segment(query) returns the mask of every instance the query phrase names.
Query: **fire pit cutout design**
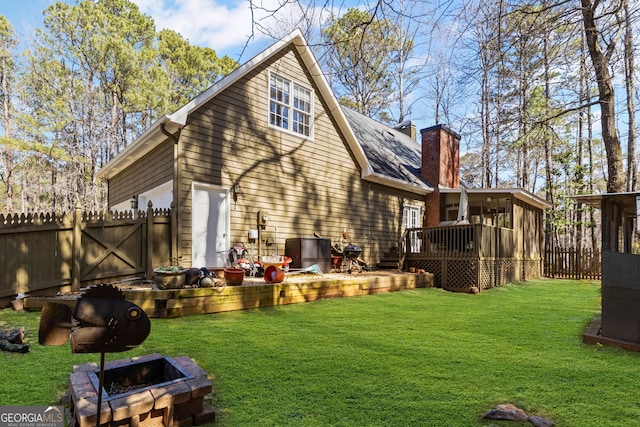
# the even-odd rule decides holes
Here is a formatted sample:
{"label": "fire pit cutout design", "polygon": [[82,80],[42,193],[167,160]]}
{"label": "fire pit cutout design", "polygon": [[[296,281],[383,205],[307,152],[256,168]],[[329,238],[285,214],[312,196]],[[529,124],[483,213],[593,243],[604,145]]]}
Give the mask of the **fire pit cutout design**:
{"label": "fire pit cutout design", "polygon": [[[100,426],[192,426],[214,421],[216,412],[204,401],[204,397],[212,391],[212,386],[205,371],[188,356],[182,356],[174,358],[153,354],[145,356],[106,362],[104,372],[104,386],[102,392],[100,419]],[[99,370],[94,362],[75,366],[74,371],[69,377],[70,407],[76,427],[91,427],[96,425],[98,398]]]}
{"label": "fire pit cutout design", "polygon": [[[103,401],[108,401],[112,399],[122,397],[154,388],[163,387],[180,381],[185,378],[193,378],[193,375],[179,366],[172,358],[160,356],[156,359],[133,362],[122,366],[105,369],[104,376],[103,397]],[[89,376],[94,387],[97,390],[99,386],[99,370],[88,372]]]}

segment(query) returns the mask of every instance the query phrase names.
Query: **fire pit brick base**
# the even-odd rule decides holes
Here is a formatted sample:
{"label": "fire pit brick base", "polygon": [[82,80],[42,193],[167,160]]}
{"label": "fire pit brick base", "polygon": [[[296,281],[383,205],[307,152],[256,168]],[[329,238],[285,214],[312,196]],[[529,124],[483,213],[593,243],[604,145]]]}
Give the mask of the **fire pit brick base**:
{"label": "fire pit brick base", "polygon": [[[204,397],[212,391],[212,386],[205,371],[186,355],[169,359],[188,375],[183,378],[155,386],[147,387],[141,390],[103,398],[99,425],[108,427],[129,426],[151,427],[160,426],[188,427],[215,421],[215,411],[204,401]],[[97,387],[91,377],[99,368],[95,362],[74,366],[74,372],[69,376],[70,408],[75,425],[81,427],[96,426],[97,406]],[[156,361],[163,357],[157,354],[118,360],[105,363],[105,371],[116,368],[148,361]]]}

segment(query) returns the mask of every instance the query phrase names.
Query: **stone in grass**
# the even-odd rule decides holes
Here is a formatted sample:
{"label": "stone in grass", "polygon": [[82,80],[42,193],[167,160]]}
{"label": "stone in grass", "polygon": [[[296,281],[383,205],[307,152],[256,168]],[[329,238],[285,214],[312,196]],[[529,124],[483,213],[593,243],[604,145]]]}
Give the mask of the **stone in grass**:
{"label": "stone in grass", "polygon": [[536,427],[552,427],[556,424],[552,421],[541,417],[535,416],[530,416],[529,418],[529,422],[533,424]]}
{"label": "stone in grass", "polygon": [[0,330],[0,339],[5,340],[13,344],[22,344],[24,337],[24,328],[20,328],[18,329],[4,329]]}
{"label": "stone in grass", "polygon": [[512,404],[500,404],[485,414],[484,417],[486,419],[507,420],[521,422],[526,422],[529,418],[527,414],[521,409]]}
{"label": "stone in grass", "polygon": [[9,352],[24,353],[28,353],[29,351],[29,344],[15,344],[10,342],[6,340],[0,340],[0,350]]}
{"label": "stone in grass", "polygon": [[29,344],[25,344],[23,341],[24,337],[24,331],[23,327],[18,329],[4,329],[0,330],[0,350],[4,351],[22,353],[29,353]]}

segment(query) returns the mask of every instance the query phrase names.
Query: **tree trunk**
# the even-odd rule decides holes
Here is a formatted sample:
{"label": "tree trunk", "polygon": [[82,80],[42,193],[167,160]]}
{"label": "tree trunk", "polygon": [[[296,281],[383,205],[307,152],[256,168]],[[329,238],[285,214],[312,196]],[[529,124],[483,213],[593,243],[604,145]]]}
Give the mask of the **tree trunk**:
{"label": "tree trunk", "polygon": [[633,42],[631,13],[629,9],[629,0],[624,0],[625,24],[625,35],[624,46],[627,108],[629,120],[628,128],[627,151],[627,176],[626,191],[635,191],[637,184],[636,138],[634,91],[634,75],[635,67]]}
{"label": "tree trunk", "polygon": [[[12,213],[14,210],[13,174],[14,166],[13,149],[11,146],[5,145],[3,150],[4,154],[3,158],[4,174],[3,178],[5,183],[6,209],[8,213]],[[0,74],[2,77],[1,85],[2,89],[3,107],[3,126],[5,130],[5,137],[12,138],[12,120],[10,111],[11,107],[10,97],[8,85],[8,64],[3,56],[0,63]]]}
{"label": "tree trunk", "polygon": [[601,117],[602,137],[607,157],[608,170],[607,191],[611,193],[625,191],[622,154],[621,147],[615,123],[615,95],[612,83],[612,77],[609,70],[609,60],[598,40],[599,31],[596,26],[595,17],[595,9],[597,5],[590,0],[581,0],[585,35],[590,57],[595,71],[598,88]]}

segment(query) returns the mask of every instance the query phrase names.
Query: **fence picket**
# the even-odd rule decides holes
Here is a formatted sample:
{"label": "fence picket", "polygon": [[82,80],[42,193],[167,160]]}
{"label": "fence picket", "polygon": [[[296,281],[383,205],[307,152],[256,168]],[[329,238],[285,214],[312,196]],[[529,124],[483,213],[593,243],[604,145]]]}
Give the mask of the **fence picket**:
{"label": "fence picket", "polygon": [[592,249],[556,247],[548,247],[545,249],[544,264],[544,274],[546,277],[557,278],[580,279],[591,279],[596,280],[601,279],[601,274],[600,251],[595,251]]}
{"label": "fence picket", "polygon": [[135,276],[150,278],[154,266],[165,264],[171,255],[171,226],[172,210],[156,210],[155,214],[151,206],[134,217],[132,213],[82,212],[78,205],[73,211],[62,214],[0,214],[0,257],[4,263],[0,275],[0,298],[10,297],[22,292],[46,291],[55,293],[56,288],[65,287],[77,290],[84,286],[102,281]]}

